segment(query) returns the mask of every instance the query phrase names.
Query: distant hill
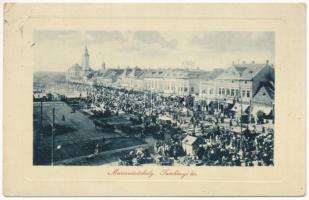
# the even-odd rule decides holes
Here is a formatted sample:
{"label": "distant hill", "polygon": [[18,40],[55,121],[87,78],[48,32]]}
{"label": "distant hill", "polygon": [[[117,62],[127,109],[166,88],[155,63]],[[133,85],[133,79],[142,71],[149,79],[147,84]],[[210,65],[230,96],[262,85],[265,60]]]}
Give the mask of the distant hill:
{"label": "distant hill", "polygon": [[65,72],[34,72],[33,77],[33,83],[36,84],[42,84],[46,85],[48,83],[61,82],[65,81]]}

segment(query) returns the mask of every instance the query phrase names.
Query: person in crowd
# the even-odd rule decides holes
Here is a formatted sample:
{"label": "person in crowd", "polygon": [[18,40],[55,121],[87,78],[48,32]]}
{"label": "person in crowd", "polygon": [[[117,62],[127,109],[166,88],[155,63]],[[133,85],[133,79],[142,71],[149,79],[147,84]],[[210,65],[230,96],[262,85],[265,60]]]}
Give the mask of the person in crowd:
{"label": "person in crowd", "polygon": [[[216,115],[211,115],[207,104],[195,101],[194,96],[163,96],[154,92],[146,92],[121,89],[110,87],[95,87],[79,85],[72,85],[71,91],[79,91],[81,95],[86,92],[87,96],[84,98],[80,98],[79,103],[91,109],[96,108],[96,114],[102,113],[102,117],[120,116],[122,112],[130,117],[131,122],[142,127],[140,137],[144,139],[150,134],[153,134],[156,140],[152,147],[152,153],[166,158],[170,158],[178,161],[182,157],[187,156],[191,163],[201,162],[205,165],[238,166],[273,165],[273,153],[274,149],[273,138],[273,131],[262,127],[262,133],[256,135],[254,131],[247,135],[236,133],[230,130],[234,126],[233,122],[226,110]],[[188,133],[192,128],[191,135],[200,139],[205,142],[195,147],[193,157],[189,158],[182,147],[182,140]],[[144,151],[132,151],[121,156],[120,158],[121,162],[130,165],[137,163],[141,164],[145,154]],[[240,122],[238,118],[235,125],[240,126]],[[221,127],[226,122],[227,126]],[[72,112],[75,112],[75,108],[72,108]],[[206,127],[205,123],[211,124]],[[133,163],[132,158],[136,158]],[[165,118],[161,116],[169,116]],[[225,118],[230,120],[224,120]]]}

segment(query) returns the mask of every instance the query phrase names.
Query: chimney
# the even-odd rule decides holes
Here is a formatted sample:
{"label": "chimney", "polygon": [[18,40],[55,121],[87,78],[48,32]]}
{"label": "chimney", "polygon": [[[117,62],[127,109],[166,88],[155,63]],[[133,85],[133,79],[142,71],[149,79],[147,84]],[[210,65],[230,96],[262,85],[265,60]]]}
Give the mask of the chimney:
{"label": "chimney", "polygon": [[103,71],[104,70],[106,69],[106,67],[105,62],[103,62],[101,67]]}
{"label": "chimney", "polygon": [[255,64],[255,61],[253,59],[252,64]]}
{"label": "chimney", "polygon": [[266,65],[269,65],[269,60],[266,60]]}
{"label": "chimney", "polygon": [[232,65],[236,64],[235,63],[233,59]]}
{"label": "chimney", "polygon": [[246,64],[245,60],[244,62],[243,60],[243,64]]}

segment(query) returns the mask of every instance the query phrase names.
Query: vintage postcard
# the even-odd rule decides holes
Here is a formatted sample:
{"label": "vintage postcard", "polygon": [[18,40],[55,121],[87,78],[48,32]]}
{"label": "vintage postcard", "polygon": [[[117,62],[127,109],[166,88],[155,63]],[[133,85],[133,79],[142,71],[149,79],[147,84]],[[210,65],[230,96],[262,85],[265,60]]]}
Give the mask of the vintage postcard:
{"label": "vintage postcard", "polygon": [[305,114],[306,28],[305,24],[306,4],[82,4],[6,4],[4,11],[4,193],[9,196],[301,196],[305,194]]}

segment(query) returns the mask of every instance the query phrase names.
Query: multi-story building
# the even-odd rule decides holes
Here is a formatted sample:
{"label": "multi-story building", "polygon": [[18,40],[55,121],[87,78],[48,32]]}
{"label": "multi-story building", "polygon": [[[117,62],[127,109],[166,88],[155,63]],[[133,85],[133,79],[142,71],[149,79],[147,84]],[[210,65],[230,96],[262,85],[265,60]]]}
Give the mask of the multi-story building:
{"label": "multi-story building", "polygon": [[275,90],[274,83],[270,81],[262,83],[256,94],[254,96],[252,101],[253,108],[252,106],[251,114],[257,118],[262,114],[263,116],[263,118],[270,119],[274,119],[274,106],[275,94]]}
{"label": "multi-story building", "polygon": [[163,76],[164,70],[154,69],[148,69],[150,70],[146,70],[145,69],[143,78],[144,82],[144,90],[155,91],[159,93],[163,93],[164,89],[164,78]]}
{"label": "multi-story building", "polygon": [[[272,110],[273,106],[269,98],[274,98],[272,94],[268,95],[269,99],[261,98],[260,97],[264,90],[270,91],[266,89],[265,83],[274,83],[274,68],[267,62],[264,64],[257,64],[253,62],[249,64],[245,63],[239,64],[234,64],[218,76],[215,80],[207,81],[202,82],[200,86],[200,97],[207,101],[207,104],[222,110],[223,109],[228,107],[238,115],[246,113],[252,115],[256,115],[255,110],[262,105],[264,111],[268,110]],[[274,86],[272,90],[274,91]]]}
{"label": "multi-story building", "polygon": [[143,70],[137,67],[133,68],[128,67],[125,69],[106,69],[104,61],[100,70],[96,71],[92,70],[89,66],[89,55],[87,46],[83,55],[82,66],[76,64],[69,68],[66,73],[66,78],[68,82],[92,85],[117,87],[129,89],[150,91],[166,95],[175,95],[179,96],[194,95],[196,101],[202,101],[202,105],[207,105],[206,107],[216,108],[222,111],[227,109],[239,113],[245,113],[253,115],[263,112],[266,117],[274,114],[274,67],[267,62],[262,64],[250,63],[234,64],[226,70],[216,69],[212,71],[208,71],[188,69],[151,69]]}
{"label": "multi-story building", "polygon": [[118,79],[118,83],[121,85],[119,86],[124,88],[131,89],[136,89],[140,88],[140,83],[139,83],[141,75],[142,77],[143,72],[144,71],[137,67],[131,68],[127,67],[122,74]]}
{"label": "multi-story building", "polygon": [[219,75],[216,79],[212,81],[208,81],[201,83],[200,94],[210,100],[222,100],[230,102],[241,98],[242,102],[248,104],[252,101],[252,97],[256,94],[262,83],[269,81],[274,81],[274,70],[272,66],[268,62],[265,64],[256,64],[253,62],[249,64],[244,63],[242,64],[234,64],[229,68]]}
{"label": "multi-story building", "polygon": [[182,96],[191,94],[192,95],[197,95],[199,92],[200,83],[199,85],[199,77],[208,72],[198,70],[170,69],[157,69],[155,70],[147,70],[143,76],[145,84],[145,90],[148,90],[168,95],[177,95]]}
{"label": "multi-story building", "polygon": [[124,72],[124,70],[122,69],[107,69],[103,72],[99,73],[97,77],[96,78],[96,84],[99,86],[115,86],[119,85],[117,82],[119,78]]}
{"label": "multi-story building", "polygon": [[89,81],[93,76],[94,71],[89,67],[89,56],[87,47],[86,46],[82,61],[82,66],[78,65],[80,64],[75,64],[66,71],[66,79],[68,82],[81,83],[88,83]]}
{"label": "multi-story building", "polygon": [[68,82],[77,83],[81,83],[83,79],[83,75],[84,75],[82,67],[78,64],[74,64],[73,66],[69,68],[66,72],[66,79]]}

